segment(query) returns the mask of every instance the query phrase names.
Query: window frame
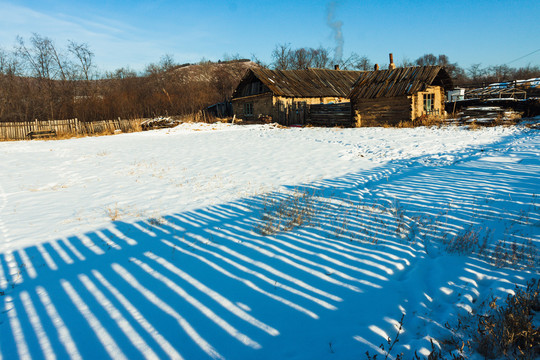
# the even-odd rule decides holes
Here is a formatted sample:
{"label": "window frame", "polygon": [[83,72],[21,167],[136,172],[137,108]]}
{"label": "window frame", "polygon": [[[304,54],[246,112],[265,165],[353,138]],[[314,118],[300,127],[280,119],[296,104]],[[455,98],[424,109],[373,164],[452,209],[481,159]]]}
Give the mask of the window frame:
{"label": "window frame", "polygon": [[435,112],[435,94],[433,93],[423,93],[423,107],[424,113],[429,114],[431,114]]}
{"label": "window frame", "polygon": [[243,112],[244,116],[253,116],[253,103],[251,102],[245,102],[243,108]]}

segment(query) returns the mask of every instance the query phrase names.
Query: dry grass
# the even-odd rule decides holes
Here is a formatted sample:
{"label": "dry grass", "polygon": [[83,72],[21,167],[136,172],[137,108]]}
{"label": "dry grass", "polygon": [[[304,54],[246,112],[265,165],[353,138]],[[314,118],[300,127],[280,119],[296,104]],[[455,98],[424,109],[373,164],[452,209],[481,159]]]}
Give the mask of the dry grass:
{"label": "dry grass", "polygon": [[445,125],[446,123],[447,116],[439,115],[423,115],[410,122],[400,122],[399,127],[418,127],[425,126],[423,127],[440,126]]}
{"label": "dry grass", "polygon": [[[477,311],[459,319],[458,324],[454,327],[446,323],[445,327],[453,333],[451,337],[438,342],[441,347],[437,347],[431,338],[431,353],[427,356],[427,360],[462,360],[473,357],[478,354],[485,359],[499,359],[532,360],[540,358],[540,331],[539,327],[540,307],[540,279],[531,279],[523,289],[516,286],[514,294],[508,295],[503,304],[498,303],[497,298],[493,297],[480,304]],[[423,359],[415,352],[413,359],[418,360]],[[399,354],[395,359],[402,359]],[[374,359],[368,355],[368,359]]]}
{"label": "dry grass", "polygon": [[531,239],[527,239],[525,243],[520,244],[513,242],[508,242],[502,238],[497,243],[493,251],[489,255],[489,259],[494,266],[499,267],[507,267],[524,269],[529,268],[533,269],[538,267],[540,260],[537,247],[536,246]]}
{"label": "dry grass", "polygon": [[[119,129],[111,128],[106,128],[93,132],[60,132],[56,134],[57,135],[46,139],[49,140],[62,140],[76,138],[81,138],[90,136],[94,137],[101,136],[106,136],[118,134]],[[125,132],[141,132],[142,130],[140,123],[140,120],[135,120],[130,124],[130,128]]]}
{"label": "dry grass", "polygon": [[[525,288],[516,287],[514,294],[508,295],[503,304],[499,304],[496,297],[492,297],[491,299],[480,304],[478,311],[460,319],[456,328],[444,325],[454,333],[451,339],[443,341],[443,345],[448,352],[458,352],[463,355],[465,351],[472,352],[477,352],[486,359],[508,359],[531,360],[540,358],[540,332],[538,319],[540,310],[540,279],[531,279],[527,283]],[[443,359],[443,357],[436,357],[436,359]]]}
{"label": "dry grass", "polygon": [[114,222],[115,221],[120,220],[122,216],[123,216],[125,212],[120,208],[119,208],[117,203],[113,206],[107,207],[106,209],[106,213],[110,220]]}
{"label": "dry grass", "polygon": [[152,225],[153,226],[159,226],[167,223],[167,222],[163,217],[159,216],[154,216],[147,220],[148,224]]}
{"label": "dry grass", "polygon": [[476,350],[485,357],[492,358],[503,356],[515,359],[537,359],[540,355],[540,331],[538,327],[537,314],[540,310],[540,279],[533,279],[527,283],[526,289],[516,288],[514,295],[508,295],[503,305],[498,305],[495,298],[490,301],[488,311],[476,315],[476,332],[474,339],[477,345]]}
{"label": "dry grass", "polygon": [[490,121],[479,121],[473,120],[467,124],[469,130],[477,130],[488,127],[505,126],[512,126],[516,125],[521,121],[522,117],[522,113],[510,112],[501,112],[494,118]]}
{"label": "dry grass", "polygon": [[475,252],[480,254],[483,253],[487,246],[490,235],[490,230],[486,228],[469,226],[454,236],[447,234],[443,237],[442,241],[448,253],[452,253],[464,255],[471,254]]}
{"label": "dry grass", "polygon": [[371,120],[369,121],[363,120],[361,123],[361,127],[373,127],[396,128],[408,128],[423,127],[440,126],[447,125],[446,119],[449,117],[441,115],[424,115],[413,120],[400,121],[397,123],[392,123],[375,121]]}
{"label": "dry grass", "polygon": [[267,197],[263,199],[263,212],[261,218],[261,222],[255,229],[263,235],[271,235],[285,231],[289,231],[297,227],[310,224],[315,214],[315,200],[313,192],[306,190],[301,191],[296,190],[289,194],[279,194],[279,196]]}

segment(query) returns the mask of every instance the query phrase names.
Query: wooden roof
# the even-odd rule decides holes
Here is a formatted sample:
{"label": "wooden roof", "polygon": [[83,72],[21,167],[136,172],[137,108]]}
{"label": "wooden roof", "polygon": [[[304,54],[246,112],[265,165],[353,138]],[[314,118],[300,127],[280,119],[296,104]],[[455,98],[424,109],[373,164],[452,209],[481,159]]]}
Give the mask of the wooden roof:
{"label": "wooden roof", "polygon": [[369,99],[383,97],[392,97],[410,95],[419,91],[424,91],[429,85],[438,85],[449,90],[452,86],[452,81],[445,69],[441,66],[424,66],[422,67],[414,67],[398,68],[391,70],[383,70],[364,72],[360,73],[349,95],[349,98],[360,98]]}
{"label": "wooden roof", "polygon": [[326,69],[283,70],[273,70],[262,68],[253,68],[248,71],[233,94],[233,98],[241,97],[240,90],[245,84],[254,80],[254,77],[258,78],[274,95],[292,97],[346,97],[349,93],[355,81],[363,71],[330,70]]}

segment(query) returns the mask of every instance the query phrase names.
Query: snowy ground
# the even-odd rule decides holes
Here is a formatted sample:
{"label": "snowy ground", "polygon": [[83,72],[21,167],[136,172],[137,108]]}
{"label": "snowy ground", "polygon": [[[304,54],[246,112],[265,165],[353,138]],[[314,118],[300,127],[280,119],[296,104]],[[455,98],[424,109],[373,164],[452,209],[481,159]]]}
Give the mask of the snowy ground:
{"label": "snowy ground", "polygon": [[[173,129],[72,140],[0,143],[0,358],[98,358],[357,359],[382,352],[379,346],[397,333],[396,325],[403,315],[403,330],[391,354],[429,354],[431,337],[440,340],[450,335],[446,327],[492,295],[501,297],[539,273],[537,247],[540,240],[540,210],[537,195],[540,188],[540,142],[538,131],[520,127],[497,127],[471,131],[459,127],[400,129],[282,129],[271,126],[248,126],[185,124]],[[517,265],[497,268],[489,254],[496,244],[505,249],[527,249]],[[281,205],[293,204],[303,210],[303,225],[289,229]],[[460,254],[459,240],[467,237],[487,246],[484,255]],[[260,231],[271,227],[282,229],[276,233]]]}

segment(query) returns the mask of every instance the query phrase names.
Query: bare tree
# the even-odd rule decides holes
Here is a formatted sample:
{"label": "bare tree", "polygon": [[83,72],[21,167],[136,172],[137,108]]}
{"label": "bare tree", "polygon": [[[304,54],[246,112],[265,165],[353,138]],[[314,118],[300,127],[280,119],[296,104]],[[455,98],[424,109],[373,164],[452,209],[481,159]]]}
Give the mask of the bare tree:
{"label": "bare tree", "polygon": [[373,65],[366,55],[361,56],[355,53],[351,53],[349,57],[343,60],[341,64],[337,64],[343,69],[348,69],[357,70],[368,71],[373,69]]}
{"label": "bare tree", "polygon": [[54,60],[52,41],[48,38],[35,33],[34,33],[30,39],[31,47],[27,46],[23,38],[19,36],[17,38],[17,45],[16,50],[23,63],[34,76],[40,79],[52,79],[54,75],[55,58]]}
{"label": "bare tree", "polygon": [[270,66],[258,58],[255,54],[251,54],[251,61],[255,63],[261,67],[266,68],[267,68]]}
{"label": "bare tree", "polygon": [[415,61],[416,65],[421,66],[437,65],[438,64],[438,60],[436,56],[430,53],[431,54],[426,54],[420,57]]}
{"label": "bare tree", "polygon": [[272,52],[273,66],[276,70],[287,70],[292,66],[291,61],[291,52],[290,44],[278,44]]}
{"label": "bare tree", "polygon": [[399,67],[411,67],[415,65],[416,64],[409,59],[410,58],[404,57],[399,64]]}
{"label": "bare tree", "polygon": [[242,58],[239,53],[232,54],[226,53],[224,53],[223,57],[223,61],[229,62],[227,61],[233,61],[242,59]]}
{"label": "bare tree", "polygon": [[473,82],[480,82],[485,75],[486,74],[486,70],[482,68],[480,63],[475,63],[477,64],[472,64],[467,70],[467,72],[470,78]]}
{"label": "bare tree", "polygon": [[495,79],[495,81],[499,81],[498,82],[511,79],[513,72],[511,68],[508,65],[504,64],[503,65],[493,66],[488,69],[488,71]]}
{"label": "bare tree", "polygon": [[56,75],[55,77],[60,79],[64,81],[73,75],[72,74],[73,65],[70,60],[70,59],[65,56],[59,52],[52,42],[50,44],[50,49],[56,68]]}
{"label": "bare tree", "polygon": [[0,75],[8,75],[12,76],[17,75],[21,75],[20,70],[20,64],[16,55],[1,48],[0,49]]}
{"label": "bare tree", "polygon": [[169,54],[166,54],[161,56],[159,64],[162,71],[168,71],[174,68],[177,64],[175,63],[173,55]]}
{"label": "bare tree", "polygon": [[75,57],[78,62],[78,66],[79,70],[82,75],[81,77],[86,80],[90,80],[91,76],[91,72],[93,68],[93,62],[94,54],[86,43],[77,43],[70,40],[68,43],[68,51]]}
{"label": "bare tree", "polygon": [[311,65],[312,67],[324,69],[332,66],[331,61],[330,52],[328,49],[324,48],[322,46],[316,49],[310,49],[312,55],[311,56]]}
{"label": "bare tree", "polygon": [[105,77],[109,79],[122,79],[133,78],[137,77],[137,73],[135,71],[128,67],[123,67],[117,69],[112,72],[106,72]]}
{"label": "bare tree", "polygon": [[291,68],[296,69],[306,69],[311,66],[312,62],[312,53],[309,49],[303,48],[298,48],[300,49],[295,49],[291,54]]}

